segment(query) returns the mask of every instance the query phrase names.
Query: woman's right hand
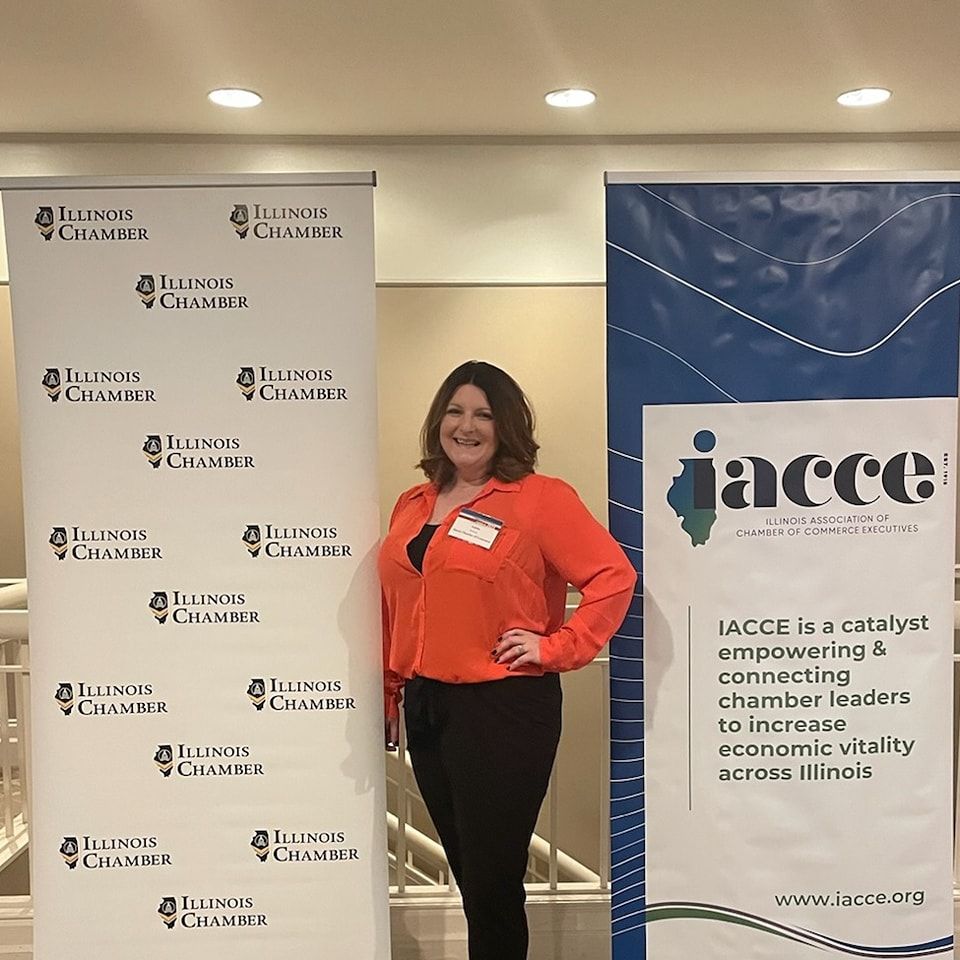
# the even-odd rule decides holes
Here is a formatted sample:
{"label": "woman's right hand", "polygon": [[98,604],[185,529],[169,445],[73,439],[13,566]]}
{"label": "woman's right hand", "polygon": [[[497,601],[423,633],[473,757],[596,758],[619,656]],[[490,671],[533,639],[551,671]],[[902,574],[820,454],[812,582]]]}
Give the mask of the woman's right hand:
{"label": "woman's right hand", "polygon": [[385,739],[385,748],[389,751],[395,751],[398,749],[399,737],[399,716],[385,717],[384,727]]}

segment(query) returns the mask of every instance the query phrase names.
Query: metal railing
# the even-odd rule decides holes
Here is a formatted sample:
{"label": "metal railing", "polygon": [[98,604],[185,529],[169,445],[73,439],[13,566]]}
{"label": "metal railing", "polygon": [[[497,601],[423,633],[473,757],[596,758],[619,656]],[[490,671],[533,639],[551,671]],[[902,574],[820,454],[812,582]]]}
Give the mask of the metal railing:
{"label": "metal railing", "polygon": [[30,815],[30,728],[29,647],[27,641],[26,585],[24,580],[0,580],[0,869],[28,846]]}

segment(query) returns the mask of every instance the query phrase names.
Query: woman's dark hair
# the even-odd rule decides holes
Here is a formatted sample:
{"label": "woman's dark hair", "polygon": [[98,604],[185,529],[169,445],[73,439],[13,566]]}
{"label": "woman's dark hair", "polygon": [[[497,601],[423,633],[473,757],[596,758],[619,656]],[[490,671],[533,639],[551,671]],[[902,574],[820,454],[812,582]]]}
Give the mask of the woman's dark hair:
{"label": "woman's dark hair", "polygon": [[440,425],[455,392],[464,384],[471,384],[483,391],[487,398],[495,424],[498,445],[491,468],[492,475],[505,482],[514,481],[534,472],[539,446],[533,437],[535,424],[534,415],[528,400],[519,386],[506,372],[488,362],[470,360],[460,365],[447,376],[439,388],[430,406],[420,434],[421,459],[418,465],[438,489],[446,486],[454,477],[454,467],[443,451],[440,441]]}

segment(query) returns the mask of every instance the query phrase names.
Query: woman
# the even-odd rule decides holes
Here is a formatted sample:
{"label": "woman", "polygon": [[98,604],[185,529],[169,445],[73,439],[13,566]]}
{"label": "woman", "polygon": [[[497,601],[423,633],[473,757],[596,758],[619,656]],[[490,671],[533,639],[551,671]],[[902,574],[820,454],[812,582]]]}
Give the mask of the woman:
{"label": "woman", "polygon": [[[415,775],[459,886],[468,923],[470,960],[523,960],[527,954],[524,878],[529,843],[550,776],[560,733],[561,695],[558,673],[588,664],[619,626],[631,600],[637,575],[619,547],[564,481],[534,474],[537,450],[532,412],[521,389],[507,373],[485,362],[470,361],[456,368],[442,383],[430,407],[421,434],[421,467],[429,481],[404,492],[396,503],[379,557],[383,597],[386,734],[389,748],[396,745],[402,687],[409,748]],[[563,623],[568,582],[582,591],[582,601],[568,623]]]}

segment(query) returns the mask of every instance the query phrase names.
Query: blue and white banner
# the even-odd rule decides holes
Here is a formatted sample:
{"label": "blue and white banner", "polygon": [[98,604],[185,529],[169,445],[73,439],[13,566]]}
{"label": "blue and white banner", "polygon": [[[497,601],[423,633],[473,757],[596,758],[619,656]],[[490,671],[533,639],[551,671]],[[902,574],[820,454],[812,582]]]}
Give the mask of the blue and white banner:
{"label": "blue and white banner", "polygon": [[951,791],[952,624],[960,259],[960,185],[949,183],[656,183],[621,175],[609,178],[607,194],[609,487],[611,528],[643,576],[629,616],[611,646],[613,938],[615,960],[691,958],[915,957],[952,954]]}

